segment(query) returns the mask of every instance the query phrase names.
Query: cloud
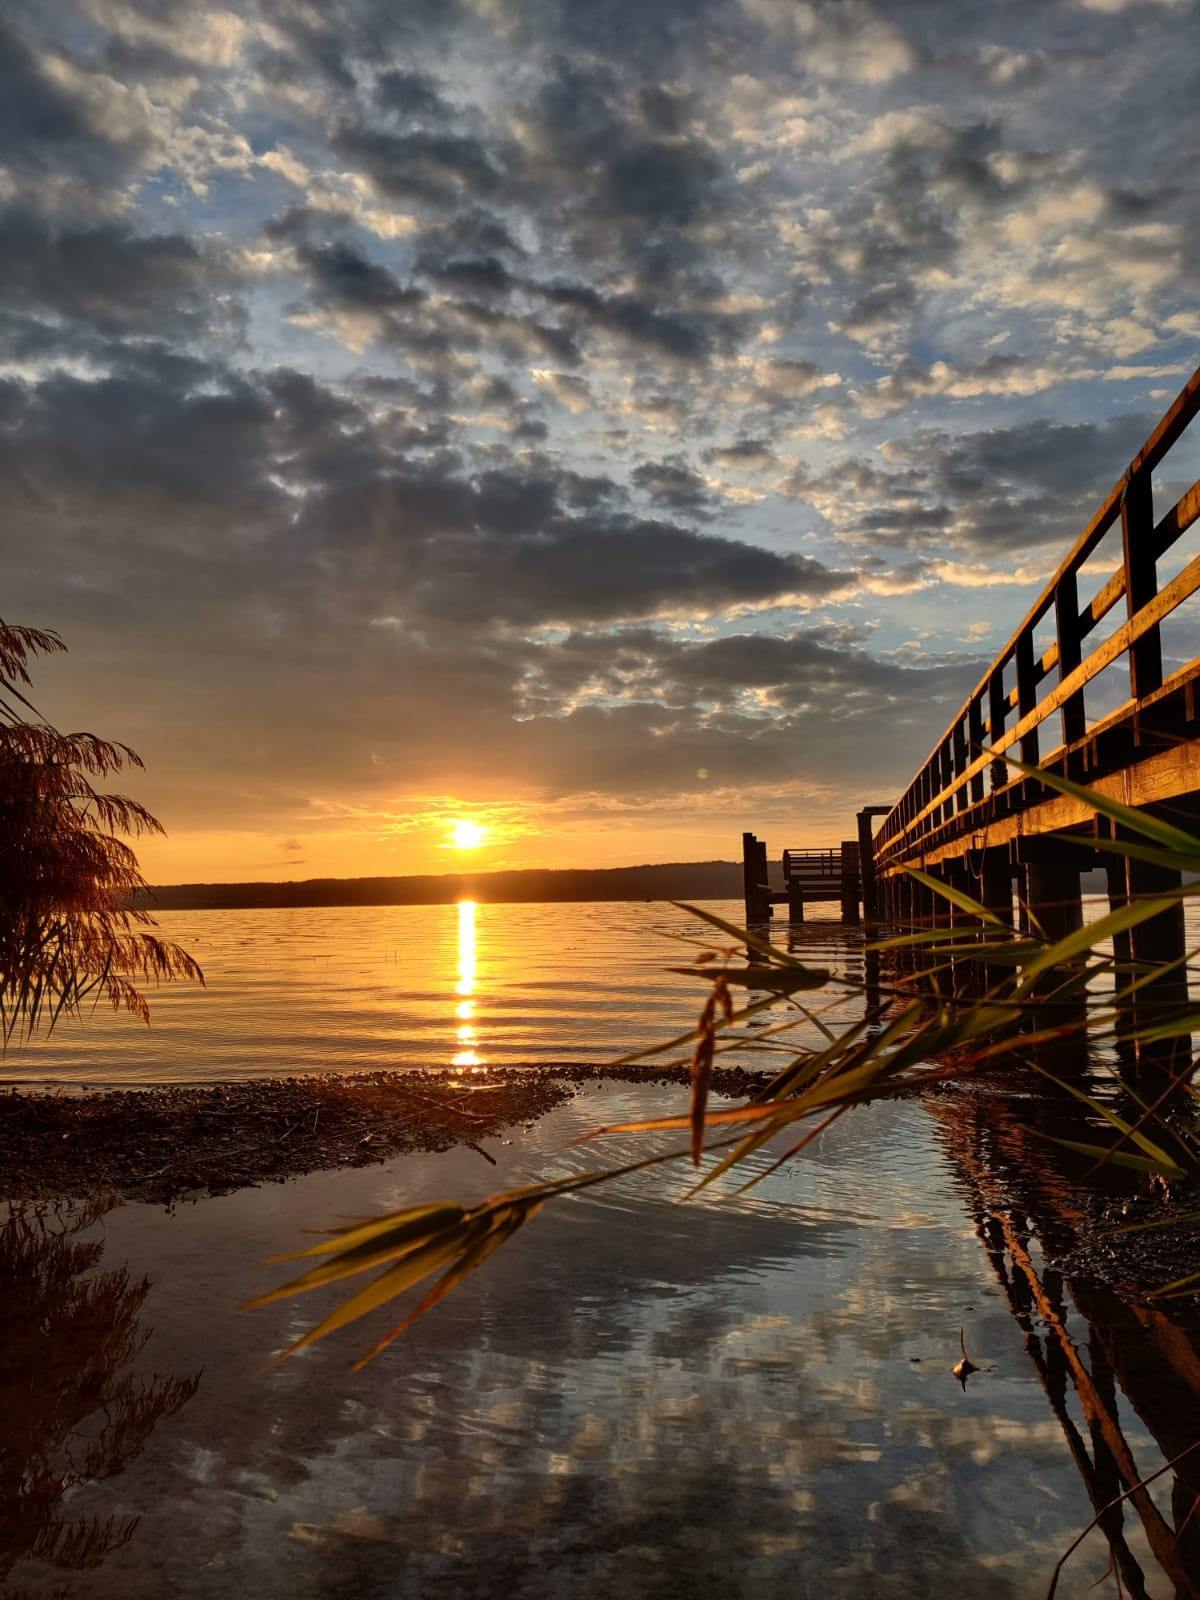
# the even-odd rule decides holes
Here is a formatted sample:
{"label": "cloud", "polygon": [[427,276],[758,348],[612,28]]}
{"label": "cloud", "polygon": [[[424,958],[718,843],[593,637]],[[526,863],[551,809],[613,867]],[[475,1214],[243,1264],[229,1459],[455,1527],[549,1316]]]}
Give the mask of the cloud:
{"label": "cloud", "polygon": [[806,73],[840,82],[848,80],[877,85],[909,72],[919,63],[919,53],[912,39],[869,0],[827,0],[823,5],[805,0],[743,0],[746,11],[793,46],[797,68]]}
{"label": "cloud", "polygon": [[575,375],[534,368],[531,374],[535,382],[559,404],[575,415],[593,406],[593,395],[585,379]]}
{"label": "cloud", "polygon": [[0,210],[0,298],[8,309],[85,325],[103,335],[152,334],[181,341],[217,331],[240,331],[239,311],[229,295],[242,275],[234,253],[223,243],[180,233],[140,235],[125,221],[75,226],[45,218],[26,205]]}
{"label": "cloud", "polygon": [[1194,360],[1197,243],[1196,7],[1163,5],[885,6],[860,0],[654,0],[614,7],[492,0],[251,1],[222,11],[168,0],[18,1],[0,31],[0,476],[9,518],[2,558],[6,612],[62,627],[86,665],[61,677],[68,721],[88,722],[95,699],[125,715],[160,779],[169,821],[245,817],[275,840],[311,842],[304,815],[455,786],[553,794],[586,807],[681,806],[699,766],[733,790],[750,772],[776,795],[898,784],[981,668],[958,600],[994,587],[997,625],[1082,527]]}
{"label": "cloud", "polygon": [[[1136,413],[1099,423],[1062,424],[1048,418],[956,436],[930,428],[884,446],[881,464],[859,458],[845,458],[821,478],[801,477],[792,490],[821,508],[847,543],[928,552],[931,540],[939,540],[956,550],[987,554],[1059,544],[1065,550],[1108,491],[1153,425],[1150,414]],[[942,567],[942,575],[965,571],[953,563]]]}
{"label": "cloud", "polygon": [[710,464],[718,464],[735,470],[752,472],[768,468],[775,460],[775,454],[768,442],[761,438],[740,438],[727,445],[707,448],[703,453],[703,460]]}
{"label": "cloud", "polygon": [[608,295],[586,284],[558,281],[532,287],[543,298],[561,314],[569,326],[580,332],[601,332],[638,353],[652,353],[688,364],[707,361],[719,344],[736,336],[737,320],[661,309],[652,297],[628,293]]}
{"label": "cloud", "polygon": [[646,462],[632,472],[632,482],[646,493],[654,504],[679,514],[693,516],[707,516],[711,511],[709,491],[705,480],[688,466],[680,456],[656,462]]}
{"label": "cloud", "polygon": [[134,162],[148,141],[144,129],[106,124],[103,106],[76,92],[78,85],[72,81],[67,58],[57,54],[38,55],[14,29],[0,20],[0,164],[27,179],[52,173],[73,173],[105,185],[113,181]]}

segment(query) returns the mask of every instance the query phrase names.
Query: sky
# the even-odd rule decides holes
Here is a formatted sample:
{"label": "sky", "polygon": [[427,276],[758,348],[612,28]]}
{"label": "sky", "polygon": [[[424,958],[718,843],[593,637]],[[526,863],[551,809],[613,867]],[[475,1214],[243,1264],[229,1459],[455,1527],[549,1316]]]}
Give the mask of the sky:
{"label": "sky", "polygon": [[[255,0],[223,9],[183,0],[6,0],[0,32],[0,615],[61,633],[71,652],[37,668],[34,699],[51,721],[127,741],[147,763],[126,785],[169,829],[140,850],[150,881],[267,879],[739,857],[743,828],[781,848],[851,837],[855,810],[895,799],[1200,357],[1200,12],[1194,0]],[[462,820],[485,831],[469,857],[452,842]]]}

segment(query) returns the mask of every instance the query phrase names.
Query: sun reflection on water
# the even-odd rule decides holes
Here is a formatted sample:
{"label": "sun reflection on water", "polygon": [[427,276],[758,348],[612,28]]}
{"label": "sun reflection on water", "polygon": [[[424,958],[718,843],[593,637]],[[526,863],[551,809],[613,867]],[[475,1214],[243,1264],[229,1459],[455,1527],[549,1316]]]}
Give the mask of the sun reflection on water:
{"label": "sun reflection on water", "polygon": [[451,1061],[455,1068],[480,1068],[485,1062],[475,1049],[477,1038],[473,1021],[476,968],[476,902],[465,900],[458,904],[458,979],[455,992],[461,997],[454,1011],[458,1022],[456,1033],[458,1049]]}

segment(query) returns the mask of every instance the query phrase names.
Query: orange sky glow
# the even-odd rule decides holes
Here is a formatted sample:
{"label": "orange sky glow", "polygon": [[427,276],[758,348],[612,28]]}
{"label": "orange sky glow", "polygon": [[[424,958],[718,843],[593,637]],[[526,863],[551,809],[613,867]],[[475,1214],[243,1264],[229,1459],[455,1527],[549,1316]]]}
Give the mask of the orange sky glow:
{"label": "orange sky glow", "polygon": [[[282,838],[247,829],[171,829],[167,837],[134,841],[145,876],[152,883],[300,880],[310,878],[443,874],[529,868],[613,867],[667,861],[740,859],[742,828],[757,829],[783,845],[832,842],[843,836],[840,805],[798,797],[792,810],[765,798],[757,811],[752,798],[716,796],[693,812],[618,810],[564,817],[556,804],[439,805],[389,815],[366,807],[359,816],[325,819]],[[465,846],[454,842],[462,823],[483,831],[478,843]]]}

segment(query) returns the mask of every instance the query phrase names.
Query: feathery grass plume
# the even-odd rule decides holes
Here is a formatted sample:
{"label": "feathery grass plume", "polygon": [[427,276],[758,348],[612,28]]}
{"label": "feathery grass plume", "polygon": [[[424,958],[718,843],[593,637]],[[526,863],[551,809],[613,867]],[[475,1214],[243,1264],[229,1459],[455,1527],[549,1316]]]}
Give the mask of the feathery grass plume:
{"label": "feathery grass plume", "polygon": [[85,1001],[105,1001],[148,1022],[150,1007],[140,985],[182,978],[204,983],[199,965],[179,946],[152,933],[153,917],[128,905],[131,895],[147,887],[134,852],[122,837],[163,832],[157,820],[135,800],[98,789],[94,782],[143,763],[131,748],[86,732],[63,733],[46,723],[21,690],[29,685],[29,657],[66,649],[57,633],[0,622],[0,1045],[52,1029],[61,1016],[79,1013]]}

